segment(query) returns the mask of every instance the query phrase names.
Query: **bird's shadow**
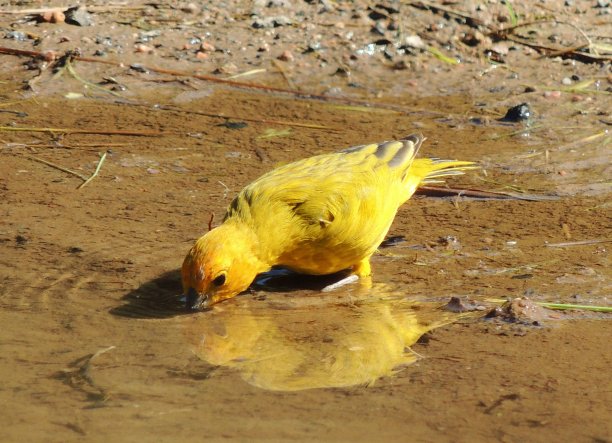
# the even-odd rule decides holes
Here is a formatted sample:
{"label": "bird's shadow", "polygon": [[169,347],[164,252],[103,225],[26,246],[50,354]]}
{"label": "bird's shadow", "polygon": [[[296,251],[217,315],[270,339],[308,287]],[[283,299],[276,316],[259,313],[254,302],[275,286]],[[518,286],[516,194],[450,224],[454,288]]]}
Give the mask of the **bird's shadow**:
{"label": "bird's shadow", "polygon": [[185,307],[185,302],[181,298],[181,277],[180,270],[176,269],[165,273],[155,278],[143,283],[123,296],[121,305],[113,308],[109,311],[113,315],[123,317],[143,319],[149,318],[168,318],[186,314],[188,313]]}
{"label": "bird's shadow", "polygon": [[[123,296],[121,305],[111,309],[110,313],[116,316],[141,319],[166,318],[192,314],[186,307],[185,297],[182,295],[180,270],[176,269],[165,273],[140,285]],[[238,296],[265,292],[321,291],[325,287],[338,281],[348,275],[348,271],[343,271],[333,274],[317,276],[296,273],[284,268],[273,268],[271,271],[258,275],[248,290]]]}

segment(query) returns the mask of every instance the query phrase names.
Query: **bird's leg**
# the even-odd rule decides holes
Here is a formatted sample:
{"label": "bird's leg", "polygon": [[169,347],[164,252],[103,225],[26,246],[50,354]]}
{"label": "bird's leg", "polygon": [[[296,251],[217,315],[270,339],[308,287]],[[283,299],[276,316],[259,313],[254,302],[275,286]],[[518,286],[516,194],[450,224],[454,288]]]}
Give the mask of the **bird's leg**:
{"label": "bird's leg", "polygon": [[361,278],[367,277],[371,275],[370,255],[351,267],[354,274]]}
{"label": "bird's leg", "polygon": [[[370,257],[368,256],[356,264],[352,266],[352,274],[342,279],[323,288],[321,292],[328,292],[337,289],[341,287],[355,282],[361,279],[361,280],[365,279],[371,275]],[[371,279],[367,279],[368,281]]]}

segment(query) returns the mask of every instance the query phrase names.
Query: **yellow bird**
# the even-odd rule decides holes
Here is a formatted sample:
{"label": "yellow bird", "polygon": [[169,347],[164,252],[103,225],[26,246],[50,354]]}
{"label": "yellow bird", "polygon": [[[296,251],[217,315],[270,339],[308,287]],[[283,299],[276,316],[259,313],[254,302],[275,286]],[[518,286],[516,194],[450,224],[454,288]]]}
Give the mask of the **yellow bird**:
{"label": "yellow bird", "polygon": [[459,174],[475,167],[473,162],[415,158],[424,138],[420,135],[414,134],[400,140],[352,147],[339,152],[315,156],[282,166],[267,173],[244,188],[231,203],[221,225],[199,238],[186,256],[182,266],[182,282],[188,309],[202,309],[220,301],[235,296],[248,288],[258,274],[269,270],[274,266],[283,266],[300,273],[320,275],[333,273],[350,268],[359,278],[371,275],[370,258],[386,235],[399,207],[411,197],[420,184],[436,181],[441,177]]}

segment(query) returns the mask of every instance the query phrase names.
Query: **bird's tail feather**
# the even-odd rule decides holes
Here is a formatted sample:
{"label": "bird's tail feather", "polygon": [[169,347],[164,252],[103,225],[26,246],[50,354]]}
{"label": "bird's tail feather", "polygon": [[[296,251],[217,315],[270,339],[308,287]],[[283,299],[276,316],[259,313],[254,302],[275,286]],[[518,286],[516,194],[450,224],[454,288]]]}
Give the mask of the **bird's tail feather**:
{"label": "bird's tail feather", "polygon": [[467,170],[471,170],[480,168],[474,162],[453,160],[431,159],[422,159],[425,163],[418,165],[423,171],[423,179],[420,184],[426,184],[439,183],[445,181],[439,179],[450,176],[462,175]]}

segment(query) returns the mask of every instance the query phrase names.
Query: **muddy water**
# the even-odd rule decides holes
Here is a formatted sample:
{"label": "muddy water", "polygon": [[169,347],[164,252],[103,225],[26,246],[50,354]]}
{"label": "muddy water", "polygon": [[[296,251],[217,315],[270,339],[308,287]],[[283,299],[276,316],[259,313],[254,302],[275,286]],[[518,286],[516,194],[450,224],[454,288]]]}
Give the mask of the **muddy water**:
{"label": "muddy water", "polygon": [[[3,131],[0,170],[1,207],[0,398],[5,406],[0,428],[2,441],[140,440],[193,441],[226,439],[325,440],[504,441],[607,441],[610,437],[609,320],[599,314],[555,314],[538,326],[481,319],[483,311],[459,315],[440,308],[452,296],[469,297],[487,308],[506,297],[526,296],[538,301],[609,305],[610,279],[609,135],[585,140],[593,130],[552,135],[543,131],[512,137],[521,127],[497,123],[475,124],[467,117],[473,108],[466,98],[403,100],[402,107],[412,111],[374,110],[244,92],[219,90],[175,100],[176,91],[139,99],[138,105],[95,99],[66,100],[55,96],[20,102],[11,108],[28,114],[24,117],[0,113],[2,126],[160,131],[156,136],[133,136]],[[428,136],[422,155],[480,161],[484,170],[453,180],[451,184],[542,197],[535,201],[416,197],[401,209],[389,234],[403,236],[405,241],[380,251],[374,258],[372,286],[353,285],[322,295],[320,281],[269,280],[206,313],[183,313],[177,269],[193,240],[205,231],[212,212],[219,221],[226,205],[242,186],[279,163],[352,145],[400,137],[417,130]],[[37,159],[90,176],[103,150],[110,150],[98,177],[80,190],[81,179]],[[315,128],[256,121],[265,109],[265,119],[325,126]],[[152,106],[159,103],[174,106],[171,110]],[[238,129],[225,122],[247,122]]]}

